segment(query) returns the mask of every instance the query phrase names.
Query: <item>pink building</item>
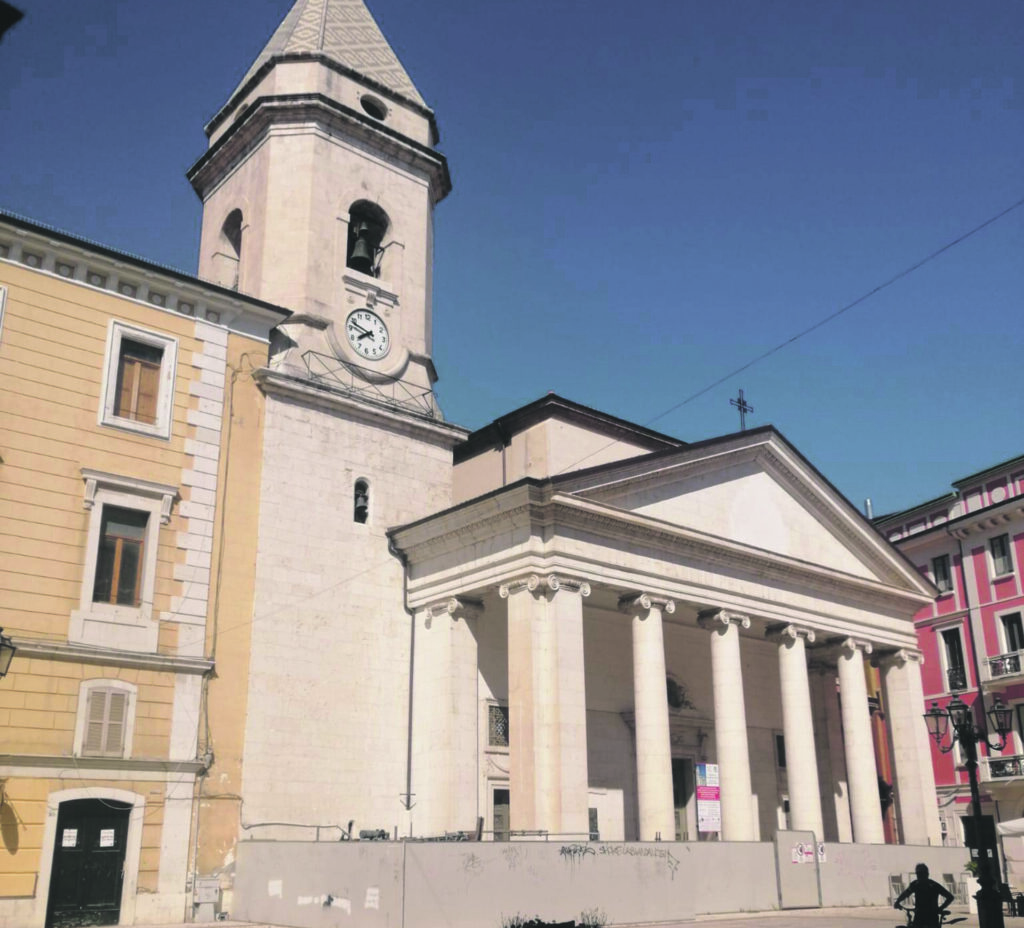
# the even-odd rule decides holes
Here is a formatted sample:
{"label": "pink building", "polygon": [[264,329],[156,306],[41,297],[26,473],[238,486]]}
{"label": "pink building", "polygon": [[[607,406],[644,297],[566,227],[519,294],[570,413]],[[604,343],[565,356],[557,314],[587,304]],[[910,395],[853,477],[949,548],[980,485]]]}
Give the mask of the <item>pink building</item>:
{"label": "pink building", "polygon": [[[993,754],[980,745],[980,777],[985,811],[1003,822],[1024,817],[1024,585],[1021,574],[1024,565],[1024,455],[953,482],[954,492],[875,520],[876,527],[937,587],[936,601],[916,615],[918,637],[924,657],[923,682],[926,701],[946,705],[955,694],[974,707],[977,721],[981,723],[995,696],[1014,707],[1014,730],[1002,752]],[[963,844],[962,816],[969,814],[969,787],[959,748],[946,755],[933,747],[933,759],[944,841],[952,845]],[[1008,866],[1008,883],[1024,883],[1024,838],[1005,838],[1002,850]]]}

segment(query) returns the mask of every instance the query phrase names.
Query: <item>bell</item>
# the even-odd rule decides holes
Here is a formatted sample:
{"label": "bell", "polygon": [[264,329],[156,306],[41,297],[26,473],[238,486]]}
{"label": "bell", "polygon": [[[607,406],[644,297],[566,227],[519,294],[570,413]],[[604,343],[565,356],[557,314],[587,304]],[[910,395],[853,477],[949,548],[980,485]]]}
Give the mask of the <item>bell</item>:
{"label": "bell", "polygon": [[354,516],[354,521],[362,524],[367,521],[368,509],[368,495],[364,492],[357,492],[355,497]]}
{"label": "bell", "polygon": [[363,221],[356,227],[353,245],[347,262],[350,267],[367,274],[372,274],[373,270],[376,248],[374,240],[376,231],[370,223]]}

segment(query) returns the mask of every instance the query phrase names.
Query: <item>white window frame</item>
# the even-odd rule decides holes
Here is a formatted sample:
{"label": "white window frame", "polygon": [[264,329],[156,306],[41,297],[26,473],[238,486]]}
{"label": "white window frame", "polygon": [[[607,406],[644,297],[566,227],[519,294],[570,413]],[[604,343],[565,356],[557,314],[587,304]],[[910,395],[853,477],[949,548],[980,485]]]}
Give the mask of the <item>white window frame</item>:
{"label": "white window frame", "polygon": [[[177,339],[141,328],[127,323],[111,319],[109,325],[104,364],[104,376],[101,393],[98,422],[102,426],[114,427],[154,437],[169,439],[171,430],[177,353]],[[125,338],[161,349],[162,355],[157,404],[156,421],[152,424],[116,416],[118,366],[122,342]]]}
{"label": "white window frame", "polygon": [[[130,758],[132,753],[137,697],[137,686],[126,681],[114,679],[90,679],[82,682],[79,689],[78,704],[73,746],[73,755],[77,757],[87,756],[106,757],[113,760],[119,758]],[[88,707],[92,692],[97,689],[115,690],[126,694],[126,703],[122,751],[120,755],[87,755],[83,754],[88,725]]]}
{"label": "white window frame", "polygon": [[[952,695],[954,691],[950,689],[948,671],[950,670],[946,645],[943,634],[948,631],[955,630],[959,636],[961,648],[964,659],[965,690],[972,686],[968,667],[967,652],[962,620],[941,627],[937,627],[933,630],[937,638],[938,650],[943,676],[943,692]],[[955,692],[964,692],[962,689]]]}
{"label": "white window frame", "polygon": [[1005,654],[1011,653],[1003,619],[1008,616],[1017,614],[1021,616],[1022,625],[1024,625],[1024,605],[1011,608],[1007,608],[995,614],[997,634],[1000,645],[1000,653]]}
{"label": "white window frame", "polygon": [[[996,533],[986,538],[986,554],[988,565],[990,578],[994,581],[1015,575],[1017,571],[1017,567],[1012,536],[1008,531]],[[992,541],[999,537],[1005,537],[1007,541],[1007,551],[1010,563],[1010,568],[1007,572],[997,573],[996,571],[994,557],[992,551]]]}
{"label": "white window frame", "polygon": [[7,292],[7,288],[3,286],[0,286],[0,341],[2,341],[3,331],[3,326],[5,315],[5,308]]}
{"label": "white window frame", "polygon": [[[955,583],[953,569],[953,557],[948,553],[941,553],[930,559],[930,570],[931,578],[933,583],[939,591],[941,596],[948,596],[954,594]],[[945,589],[939,588],[937,574],[935,568],[935,562],[944,558],[948,564],[948,576],[949,586]]]}
{"label": "white window frame", "polygon": [[[178,495],[177,487],[84,468],[80,471],[85,482],[83,506],[90,514],[78,610],[72,611],[69,632],[69,642],[95,645],[128,651],[155,652],[157,643],[158,622],[153,613],[158,544],[161,526],[169,522],[172,506]],[[140,582],[140,602],[137,607],[92,601],[104,510],[105,506],[116,506],[148,513]]]}

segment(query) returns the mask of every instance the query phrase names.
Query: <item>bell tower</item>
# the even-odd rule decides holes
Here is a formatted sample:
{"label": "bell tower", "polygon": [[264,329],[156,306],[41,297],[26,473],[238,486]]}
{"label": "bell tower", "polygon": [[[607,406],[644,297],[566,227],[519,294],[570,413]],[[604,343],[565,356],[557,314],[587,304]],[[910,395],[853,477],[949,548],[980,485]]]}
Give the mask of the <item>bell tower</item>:
{"label": "bell tower", "polygon": [[432,210],[451,188],[446,159],[433,146],[439,141],[435,119],[362,0],[298,0],[224,105],[206,127],[210,147],[187,174],[204,205],[198,276],[293,310],[296,314],[276,346],[277,364],[301,375],[303,367],[333,357],[372,379],[401,379],[428,390],[435,377],[431,360]]}

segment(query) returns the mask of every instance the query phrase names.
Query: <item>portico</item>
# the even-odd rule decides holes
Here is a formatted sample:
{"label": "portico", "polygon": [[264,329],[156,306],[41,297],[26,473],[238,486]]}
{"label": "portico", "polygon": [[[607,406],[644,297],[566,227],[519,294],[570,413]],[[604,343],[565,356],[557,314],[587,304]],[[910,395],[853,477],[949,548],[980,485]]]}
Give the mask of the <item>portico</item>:
{"label": "portico", "polygon": [[[933,795],[922,790],[930,767],[919,713],[911,712],[912,693],[921,685],[910,616],[926,593],[915,576],[774,430],[763,430],[720,440],[715,448],[674,449],[547,480],[526,478],[390,534],[408,561],[409,606],[416,610],[411,781],[419,806],[415,829],[425,835],[472,828],[478,814],[490,825],[492,791],[507,789],[511,831],[584,838],[598,829],[603,840],[673,840],[692,800],[693,784],[679,779],[697,761],[719,765],[722,841],[768,840],[779,826],[811,831],[825,840],[884,841],[864,672],[865,658],[881,663],[897,720],[891,727],[902,833],[907,843],[940,843]],[[749,517],[748,541],[704,530],[715,489],[731,483],[744,503],[728,517]],[[839,748],[831,768],[845,770],[849,806],[821,787],[818,760]],[[488,743],[486,706],[507,712],[507,746]],[[814,719],[841,717],[841,743],[827,743]],[[665,695],[667,678],[685,688],[684,709],[674,711]],[[808,662],[824,670],[825,682],[812,688]],[[770,475],[760,499],[744,485]],[[786,496],[800,507],[784,513]],[[790,519],[783,534],[776,519]]]}

